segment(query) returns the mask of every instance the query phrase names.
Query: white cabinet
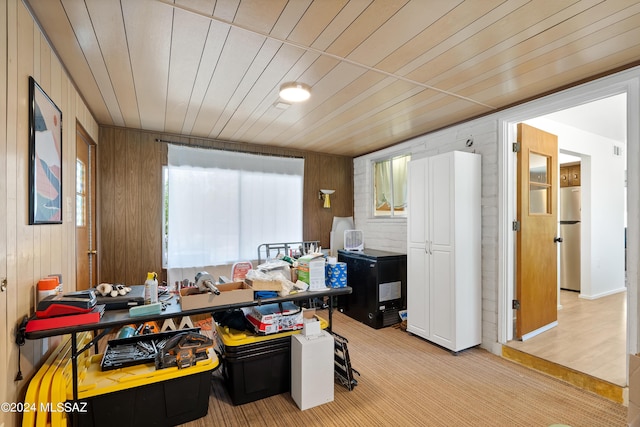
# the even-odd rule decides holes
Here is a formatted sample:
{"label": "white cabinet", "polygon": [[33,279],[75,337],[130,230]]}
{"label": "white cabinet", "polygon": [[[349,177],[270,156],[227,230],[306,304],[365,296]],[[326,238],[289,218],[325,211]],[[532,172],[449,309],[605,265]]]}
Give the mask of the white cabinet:
{"label": "white cabinet", "polygon": [[481,157],[477,154],[456,151],[411,161],[409,165],[408,229],[407,262],[407,331],[419,336],[455,352],[477,345],[481,343]]}

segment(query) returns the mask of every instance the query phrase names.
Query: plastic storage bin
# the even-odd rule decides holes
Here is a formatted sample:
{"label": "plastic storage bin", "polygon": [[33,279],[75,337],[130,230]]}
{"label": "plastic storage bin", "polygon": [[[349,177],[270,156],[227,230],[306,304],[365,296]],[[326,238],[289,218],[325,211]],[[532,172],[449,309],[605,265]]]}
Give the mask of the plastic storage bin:
{"label": "plastic storage bin", "polygon": [[[291,335],[297,334],[301,331],[290,331],[264,336],[256,335],[249,332],[242,332],[219,326],[217,334],[224,348],[223,367],[224,380],[233,405],[240,405],[290,391],[291,387]],[[323,329],[328,326],[327,322],[323,319],[319,318]]]}
{"label": "plastic storage bin", "polygon": [[212,350],[210,359],[197,362],[196,366],[180,369],[174,367],[156,370],[154,364],[146,364],[127,367],[110,371],[101,371],[100,364],[102,355],[93,356],[84,378],[79,385],[78,396],[80,401],[87,402],[86,411],[78,414],[78,426],[103,426],[108,427],[116,425],[120,427],[132,426],[172,426],[194,420],[207,415],[211,381],[211,372],[218,367],[219,362]]}

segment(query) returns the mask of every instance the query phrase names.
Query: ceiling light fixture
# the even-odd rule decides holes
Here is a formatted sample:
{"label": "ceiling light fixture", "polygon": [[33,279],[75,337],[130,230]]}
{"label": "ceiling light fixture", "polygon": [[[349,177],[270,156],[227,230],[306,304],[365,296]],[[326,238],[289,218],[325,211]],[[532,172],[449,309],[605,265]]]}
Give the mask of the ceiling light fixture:
{"label": "ceiling light fixture", "polygon": [[307,100],[310,96],[311,90],[310,86],[303,83],[292,82],[281,85],[279,94],[282,99],[286,101],[293,102],[301,102]]}

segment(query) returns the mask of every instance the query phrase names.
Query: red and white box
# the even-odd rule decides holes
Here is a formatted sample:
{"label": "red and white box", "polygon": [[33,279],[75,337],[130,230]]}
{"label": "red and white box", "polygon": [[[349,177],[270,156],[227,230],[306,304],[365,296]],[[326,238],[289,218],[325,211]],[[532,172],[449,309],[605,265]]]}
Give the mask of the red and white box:
{"label": "red and white box", "polygon": [[244,308],[243,309],[245,316],[254,327],[256,333],[263,334],[270,334],[292,330],[303,329],[303,313],[301,308],[297,306],[292,302],[285,302],[280,304],[276,303]]}

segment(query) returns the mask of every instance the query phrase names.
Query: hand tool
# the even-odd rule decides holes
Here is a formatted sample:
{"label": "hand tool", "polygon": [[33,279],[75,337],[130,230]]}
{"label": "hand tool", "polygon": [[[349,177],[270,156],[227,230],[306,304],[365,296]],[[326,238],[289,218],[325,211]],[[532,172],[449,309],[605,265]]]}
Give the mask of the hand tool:
{"label": "hand tool", "polygon": [[215,295],[219,295],[220,293],[219,289],[214,285],[214,280],[212,276],[207,272],[203,271],[196,274],[195,278],[196,282],[196,285],[200,292],[211,292],[215,294]]}
{"label": "hand tool", "polygon": [[184,332],[176,335],[167,341],[162,350],[156,354],[155,362],[157,370],[169,367],[176,366],[181,369],[187,367],[195,365],[198,360],[206,360],[209,356],[208,351],[213,345],[213,340],[201,334],[193,332]]}

